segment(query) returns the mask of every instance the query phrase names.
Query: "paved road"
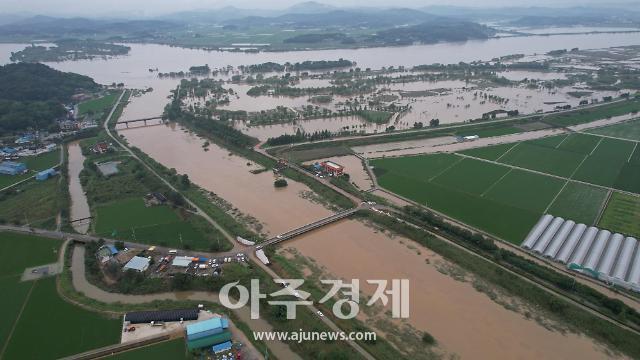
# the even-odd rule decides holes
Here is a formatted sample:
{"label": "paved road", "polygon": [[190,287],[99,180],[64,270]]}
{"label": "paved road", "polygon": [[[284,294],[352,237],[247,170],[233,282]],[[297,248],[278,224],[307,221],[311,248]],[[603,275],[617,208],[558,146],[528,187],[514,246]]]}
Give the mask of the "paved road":
{"label": "paved road", "polygon": [[[109,124],[118,105],[124,96],[125,91],[123,91],[118,100],[110,112],[103,126],[105,131],[111,139],[127,152],[135,159],[139,162],[151,173],[159,179],[172,190],[180,194],[180,191],[173,186],[170,182],[160,175],[149,165],[144,161],[126,145],[122,143],[118,137],[113,135],[109,126]],[[235,251],[238,244],[234,237],[232,236],[220,225],[205,212],[189,199],[185,197],[185,201],[193,208],[198,215],[202,217],[221,233],[224,237],[228,239],[233,246]]]}

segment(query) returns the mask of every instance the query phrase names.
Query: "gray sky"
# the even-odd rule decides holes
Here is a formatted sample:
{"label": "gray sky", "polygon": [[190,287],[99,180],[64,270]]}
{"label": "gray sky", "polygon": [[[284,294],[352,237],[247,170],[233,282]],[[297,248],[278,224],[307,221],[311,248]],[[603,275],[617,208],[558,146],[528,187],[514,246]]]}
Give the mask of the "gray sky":
{"label": "gray sky", "polygon": [[[299,0],[0,0],[0,13],[13,12],[27,12],[48,15],[67,15],[71,16],[80,15],[115,15],[150,16],[182,10],[205,9],[217,8],[229,5],[242,8],[270,8],[275,9],[287,7],[303,1]],[[484,0],[480,2],[476,0],[451,0],[447,1],[427,0],[324,0],[319,2],[337,6],[373,6],[416,7],[431,5],[445,5],[494,7],[498,6],[571,6],[603,3],[593,0],[538,0],[534,2],[527,0]]]}

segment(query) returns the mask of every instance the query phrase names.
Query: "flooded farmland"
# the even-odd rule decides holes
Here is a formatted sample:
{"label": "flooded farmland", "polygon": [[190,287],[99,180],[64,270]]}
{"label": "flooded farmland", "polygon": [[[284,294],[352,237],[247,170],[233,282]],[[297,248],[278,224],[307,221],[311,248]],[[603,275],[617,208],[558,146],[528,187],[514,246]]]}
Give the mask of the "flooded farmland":
{"label": "flooded farmland", "polygon": [[309,201],[305,197],[311,192],[305,185],[289,180],[287,188],[274,188],[274,175],[269,171],[254,174],[249,171],[261,168],[246,159],[232,154],[214,144],[210,144],[206,152],[203,147],[204,140],[176,126],[159,125],[150,127],[125,130],[120,132],[132,145],[137,147],[168,168],[175,168],[178,173],[187,174],[191,181],[223,198],[244,213],[257,218],[264,226],[264,230],[267,234],[274,235],[290,230],[299,226],[330,215],[331,211],[320,204]]}

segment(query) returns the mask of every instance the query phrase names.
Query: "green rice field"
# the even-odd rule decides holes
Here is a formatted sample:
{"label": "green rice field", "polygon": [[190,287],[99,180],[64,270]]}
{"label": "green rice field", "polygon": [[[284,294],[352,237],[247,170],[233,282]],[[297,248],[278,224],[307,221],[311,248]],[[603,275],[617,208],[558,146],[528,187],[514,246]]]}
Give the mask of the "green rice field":
{"label": "green rice field", "polygon": [[4,254],[10,254],[0,265],[0,284],[6,296],[0,297],[0,358],[5,360],[20,359],[55,359],[119,342],[120,326],[120,319],[110,319],[74,306],[61,299],[57,293],[55,276],[35,281],[21,282],[20,277],[24,268],[56,262],[61,241],[11,233],[0,233],[0,251]]}
{"label": "green rice field", "polygon": [[620,138],[632,140],[636,141],[640,141],[640,120],[636,120],[627,122],[594,129],[588,130],[586,131],[593,134],[610,136]]}
{"label": "green rice field", "polygon": [[589,225],[595,225],[599,210],[606,198],[607,194],[606,190],[578,183],[569,182],[558,196],[550,207],[548,213],[575,221],[577,223],[583,223]]}
{"label": "green rice field", "polygon": [[146,207],[142,198],[135,197],[117,201],[96,207],[96,220],[95,231],[98,235],[131,241],[168,246],[185,246],[195,249],[209,249],[210,240],[197,224],[205,220],[189,214],[187,219],[183,219],[169,206],[156,206]]}
{"label": "green rice field", "polygon": [[[462,151],[461,155],[451,154],[437,154],[372,160],[379,183],[384,188],[508,241],[519,244],[541,214],[548,213],[590,225],[596,222],[608,193],[607,189],[589,185],[593,184],[631,192],[640,193],[640,161],[636,161],[633,142],[577,133],[512,144],[504,144]],[[609,226],[615,231],[629,233],[628,226],[621,223]],[[603,221],[613,221],[615,217],[608,216],[603,216]],[[566,179],[576,179],[586,183],[571,182]],[[637,213],[634,222],[640,223]],[[605,214],[612,211],[608,206]]]}
{"label": "green rice field", "polygon": [[599,223],[600,227],[623,233],[623,234],[640,237],[640,197],[619,193],[613,193],[611,199],[610,199]]}

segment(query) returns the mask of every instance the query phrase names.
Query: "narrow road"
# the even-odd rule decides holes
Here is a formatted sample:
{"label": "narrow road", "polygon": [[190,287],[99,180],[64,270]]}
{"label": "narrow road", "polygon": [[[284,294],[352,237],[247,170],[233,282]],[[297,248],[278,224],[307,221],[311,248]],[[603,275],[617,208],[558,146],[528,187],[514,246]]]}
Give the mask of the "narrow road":
{"label": "narrow road", "polygon": [[[126,89],[121,94],[118,100],[113,107],[103,125],[105,131],[110,138],[139,162],[151,173],[163,182],[168,187],[172,190],[178,193],[182,193],[168,181],[158,173],[127,146],[120,141],[118,137],[113,135],[109,126],[109,124],[117,108],[125,94]],[[193,208],[198,215],[202,217],[221,233],[232,245],[233,247],[232,251],[237,249],[238,244],[234,237],[230,234],[220,225],[205,212],[189,199],[184,197],[186,202]]]}
{"label": "narrow road", "polygon": [[[135,159],[148,169],[153,175],[157,177],[171,189],[178,193],[182,193],[159,174],[150,166],[139,157],[127,146],[120,141],[117,137],[113,135],[108,125],[118,105],[121,101],[125,93],[124,90],[118,100],[112,109],[104,123],[104,129],[108,135],[116,143],[125,150]],[[189,199],[185,198],[188,204],[194,208],[197,212],[224,235],[232,243],[234,247],[231,251],[236,251],[242,247],[226,230],[216,222]],[[371,360],[375,360],[372,356],[354,341],[347,341],[347,343],[365,358]],[[260,261],[256,261],[255,256],[252,251],[250,256],[256,264],[268,273],[272,278],[276,279],[281,278]],[[326,317],[322,317],[321,320],[334,331],[338,331],[339,327]],[[356,197],[341,190],[338,187],[340,193],[347,195],[357,206],[361,201]],[[309,306],[314,313],[318,311],[313,306]],[[284,359],[295,359],[299,357],[281,357]],[[325,184],[333,188],[337,188],[331,184]],[[313,175],[301,170],[309,176]]]}

